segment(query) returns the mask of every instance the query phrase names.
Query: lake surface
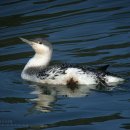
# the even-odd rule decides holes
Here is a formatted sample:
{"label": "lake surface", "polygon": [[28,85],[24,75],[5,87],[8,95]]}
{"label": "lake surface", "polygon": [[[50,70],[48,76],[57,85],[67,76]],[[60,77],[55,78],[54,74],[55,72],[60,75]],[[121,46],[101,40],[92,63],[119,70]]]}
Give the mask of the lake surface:
{"label": "lake surface", "polygon": [[[129,78],[130,74],[130,0],[9,0],[0,0],[0,62],[1,60],[0,69],[0,126],[2,130],[41,130],[45,129],[54,130],[70,130],[68,129],[76,130],[80,129],[87,130],[125,130],[130,129],[130,82]],[[106,64],[110,64],[109,72],[110,71],[120,75],[126,79],[125,83],[109,90],[102,90],[96,89],[91,90],[83,86],[75,90],[71,90],[63,86],[59,87],[39,86],[29,83],[23,81],[20,76],[22,70],[25,64],[34,53],[30,46],[20,41],[19,37],[29,38],[28,39],[40,37],[47,39],[54,45],[54,51],[52,60],[52,64],[67,62],[81,64],[85,64],[91,66],[98,66]]]}

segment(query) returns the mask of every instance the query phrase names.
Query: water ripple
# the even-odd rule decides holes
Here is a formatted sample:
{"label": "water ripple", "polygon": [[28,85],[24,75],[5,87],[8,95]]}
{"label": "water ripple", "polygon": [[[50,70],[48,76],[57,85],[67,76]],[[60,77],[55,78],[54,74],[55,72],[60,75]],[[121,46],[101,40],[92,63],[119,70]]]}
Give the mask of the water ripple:
{"label": "water ripple", "polygon": [[[21,128],[12,125],[11,127],[17,129],[44,129],[49,128],[55,129],[70,128],[74,129],[78,128],[85,129],[122,129],[129,129],[129,114],[130,112],[129,107],[130,93],[129,89],[130,65],[130,0],[124,0],[73,0],[69,1],[51,0],[13,0],[11,1],[0,1],[0,63],[0,72],[1,82],[0,93],[1,119],[10,119],[14,122],[26,122],[31,127],[25,127],[21,126]],[[84,97],[76,98],[67,98],[63,89],[54,91],[56,95],[52,95],[49,87],[42,90],[40,94],[32,94],[32,91],[36,91],[36,87],[27,87],[29,86],[20,79],[20,74],[24,66],[30,57],[34,54],[32,49],[27,45],[20,41],[19,37],[24,37],[29,39],[39,37],[46,38],[53,44],[54,50],[52,61],[52,64],[57,63],[69,62],[94,66],[99,66],[103,64],[111,64],[109,71],[122,75],[128,80],[122,85],[111,91],[91,91],[86,97],[85,89],[82,90]],[[75,95],[74,90],[69,93],[70,96]],[[46,107],[41,108],[42,105],[46,105]],[[39,112],[40,110],[44,110],[44,112]],[[45,111],[50,113],[44,113]],[[17,119],[19,114],[19,120]],[[78,95],[79,90],[76,94]],[[51,99],[49,103],[49,99]]]}

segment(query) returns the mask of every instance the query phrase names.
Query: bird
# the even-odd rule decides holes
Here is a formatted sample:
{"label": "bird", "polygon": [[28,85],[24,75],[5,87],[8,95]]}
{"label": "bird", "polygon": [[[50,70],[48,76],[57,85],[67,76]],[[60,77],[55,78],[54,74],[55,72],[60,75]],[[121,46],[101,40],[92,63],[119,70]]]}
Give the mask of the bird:
{"label": "bird", "polygon": [[29,60],[25,66],[21,74],[22,79],[28,81],[30,81],[42,84],[59,85],[65,85],[68,87],[76,87],[79,85],[91,85],[93,84],[98,85],[102,85],[106,87],[109,86],[114,83],[114,84],[118,83],[117,84],[124,81],[124,78],[121,78],[121,77],[107,71],[107,69],[109,66],[110,65],[106,65],[100,66],[96,68],[90,67],[86,65],[73,64],[67,63],[52,65],[50,65],[53,49],[52,45],[49,41],[42,38],[37,38],[30,40],[20,37],[20,39],[24,42],[29,44],[35,52],[34,56],[30,59]]}

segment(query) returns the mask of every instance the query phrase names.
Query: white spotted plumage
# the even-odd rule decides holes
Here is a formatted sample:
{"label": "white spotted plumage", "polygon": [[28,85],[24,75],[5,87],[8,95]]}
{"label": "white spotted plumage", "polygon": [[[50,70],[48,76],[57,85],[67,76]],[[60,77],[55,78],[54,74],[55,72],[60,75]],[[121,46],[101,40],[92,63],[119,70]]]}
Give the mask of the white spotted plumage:
{"label": "white spotted plumage", "polygon": [[40,83],[47,84],[58,84],[67,85],[68,81],[71,80],[76,83],[81,84],[87,85],[92,84],[98,84],[99,82],[105,80],[103,81],[107,84],[114,82],[120,82],[125,80],[119,77],[115,76],[114,76],[109,73],[109,74],[95,69],[91,69],[87,67],[81,67],[73,65],[69,66],[70,65],[62,66],[54,66],[48,67],[51,59],[52,53],[52,48],[51,44],[47,41],[40,38],[33,40],[28,40],[23,38],[19,38],[23,41],[31,45],[35,52],[35,54],[33,58],[31,58],[24,68],[22,72],[21,77],[26,80]]}

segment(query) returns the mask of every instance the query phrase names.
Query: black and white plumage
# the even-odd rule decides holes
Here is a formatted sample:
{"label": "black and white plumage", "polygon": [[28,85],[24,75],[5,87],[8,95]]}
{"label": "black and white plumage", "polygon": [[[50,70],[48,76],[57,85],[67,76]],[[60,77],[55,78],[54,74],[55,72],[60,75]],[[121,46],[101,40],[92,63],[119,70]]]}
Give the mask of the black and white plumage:
{"label": "black and white plumage", "polygon": [[50,67],[49,63],[51,59],[52,53],[52,45],[47,41],[40,38],[38,38],[34,40],[28,40],[23,38],[19,38],[23,41],[31,45],[35,52],[35,54],[29,61],[24,68],[22,72],[21,77],[26,80],[36,82],[45,84],[70,85],[74,84],[79,85],[86,85],[103,83],[108,85],[112,83],[116,83],[124,81],[124,79],[107,72],[106,70],[108,66],[104,66],[96,69],[85,66],[81,66],[72,64],[63,64],[51,66]]}

